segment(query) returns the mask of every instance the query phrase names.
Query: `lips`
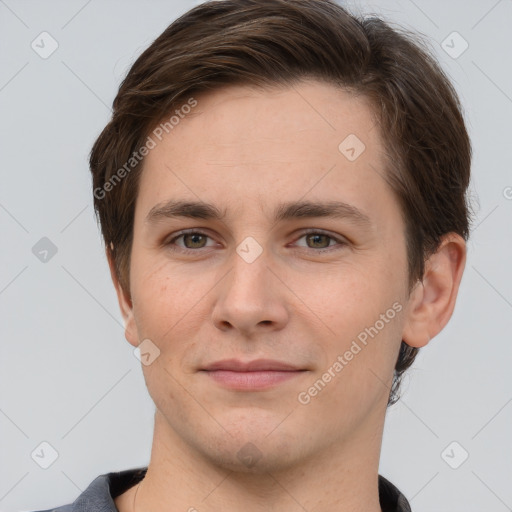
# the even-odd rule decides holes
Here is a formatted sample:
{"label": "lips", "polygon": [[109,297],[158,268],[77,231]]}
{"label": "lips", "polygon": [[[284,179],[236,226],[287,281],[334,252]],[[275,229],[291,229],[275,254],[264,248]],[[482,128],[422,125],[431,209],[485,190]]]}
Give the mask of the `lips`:
{"label": "lips", "polygon": [[246,362],[234,359],[215,362],[202,369],[205,374],[217,383],[226,388],[239,391],[257,391],[272,388],[284,382],[304,374],[307,370],[289,364],[284,362],[274,360],[262,359]]}
{"label": "lips", "polygon": [[209,371],[223,370],[237,372],[275,371],[300,371],[301,369],[280,361],[265,359],[260,359],[247,362],[243,362],[235,359],[230,359],[213,363],[204,368],[204,370]]}

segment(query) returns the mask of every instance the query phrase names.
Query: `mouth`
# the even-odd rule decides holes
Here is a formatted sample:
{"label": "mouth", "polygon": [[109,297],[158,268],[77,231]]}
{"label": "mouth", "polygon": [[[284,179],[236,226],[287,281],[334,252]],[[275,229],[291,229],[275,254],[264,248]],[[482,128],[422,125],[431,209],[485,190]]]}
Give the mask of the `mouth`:
{"label": "mouth", "polygon": [[232,359],[216,362],[200,370],[215,382],[226,388],[242,391],[252,391],[269,389],[285,382],[303,375],[309,370],[290,365],[290,364],[279,361],[265,359],[261,359],[248,362],[243,362],[239,360]]}

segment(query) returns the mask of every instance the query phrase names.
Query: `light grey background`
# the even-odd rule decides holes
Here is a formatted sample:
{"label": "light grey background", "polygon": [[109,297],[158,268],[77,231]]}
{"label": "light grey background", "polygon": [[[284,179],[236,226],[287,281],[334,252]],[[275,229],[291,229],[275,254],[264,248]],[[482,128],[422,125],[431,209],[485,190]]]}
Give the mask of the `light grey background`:
{"label": "light grey background", "polygon": [[[99,474],[148,464],[153,424],[153,404],[145,388],[140,365],[124,338],[122,321],[94,217],[87,154],[108,119],[113,98],[132,61],[177,17],[199,1],[42,1],[0,0],[0,124],[1,158],[0,219],[1,223],[0,284],[1,343],[0,370],[0,511],[14,511],[49,508],[70,502]],[[381,13],[385,18],[426,34],[461,96],[474,146],[472,193],[477,213],[464,277],[454,315],[445,330],[422,351],[404,383],[404,398],[389,410],[385,429],[380,471],[406,494],[415,512],[497,512],[512,510],[512,335],[512,177],[510,160],[512,102],[511,39],[512,1],[508,0],[395,0],[361,1],[347,3],[353,11]],[[43,60],[30,45],[45,30],[59,43],[57,51]],[[30,456],[45,440],[58,452],[58,459],[44,470]],[[42,237],[50,238],[58,252],[44,264],[31,251]],[[443,48],[458,54],[464,42],[455,31],[470,45],[464,53],[453,59]],[[457,470],[446,464],[460,462],[464,449],[470,456]],[[461,445],[446,455],[445,448],[454,441]]]}

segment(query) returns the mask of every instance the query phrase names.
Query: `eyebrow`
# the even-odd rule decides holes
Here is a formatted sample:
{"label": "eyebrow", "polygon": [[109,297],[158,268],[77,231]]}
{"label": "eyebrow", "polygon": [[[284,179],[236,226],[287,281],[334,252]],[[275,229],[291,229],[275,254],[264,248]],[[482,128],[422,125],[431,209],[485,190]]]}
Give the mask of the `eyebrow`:
{"label": "eyebrow", "polygon": [[[349,220],[362,227],[368,227],[373,224],[368,215],[354,206],[340,201],[315,202],[309,201],[296,201],[279,204],[274,212],[274,221],[279,221],[302,218],[324,217]],[[170,200],[162,204],[157,204],[150,210],[145,219],[145,223],[155,223],[163,219],[184,217],[188,218],[208,220],[223,220],[226,216],[226,210],[221,210],[215,205],[199,201],[190,201]]]}

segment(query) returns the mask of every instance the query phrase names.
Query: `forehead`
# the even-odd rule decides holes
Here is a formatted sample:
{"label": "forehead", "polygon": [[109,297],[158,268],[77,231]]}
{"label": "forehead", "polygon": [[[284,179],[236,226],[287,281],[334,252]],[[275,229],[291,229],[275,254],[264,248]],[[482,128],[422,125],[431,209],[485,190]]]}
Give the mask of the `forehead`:
{"label": "forehead", "polygon": [[[217,154],[221,144],[226,153],[231,149],[239,154],[240,150],[259,143],[268,145],[267,150],[272,150],[286,142],[287,146],[293,142],[301,148],[305,144],[308,149],[321,154],[325,158],[338,155],[339,150],[337,142],[349,135],[357,135],[361,141],[377,150],[380,145],[378,130],[374,130],[375,125],[374,114],[367,99],[330,84],[313,80],[308,80],[292,86],[276,86],[261,88],[245,85],[233,85],[196,96],[197,105],[191,113],[180,121],[181,126],[172,129],[177,143],[201,133],[201,148],[204,152],[213,151]],[[186,129],[193,124],[193,130]]]}
{"label": "forehead", "polygon": [[156,204],[173,198],[199,200],[230,205],[239,211],[247,207],[272,208],[271,202],[296,200],[307,195],[307,199],[343,200],[348,203],[357,203],[361,209],[371,208],[376,199],[385,195],[392,200],[392,193],[384,179],[385,152],[373,111],[366,100],[332,85],[314,81],[306,81],[295,85],[257,89],[253,87],[237,85],[194,96],[195,105],[189,114],[184,114],[158,138],[153,135],[156,144],[146,157],[140,183],[137,210],[146,213]]}

